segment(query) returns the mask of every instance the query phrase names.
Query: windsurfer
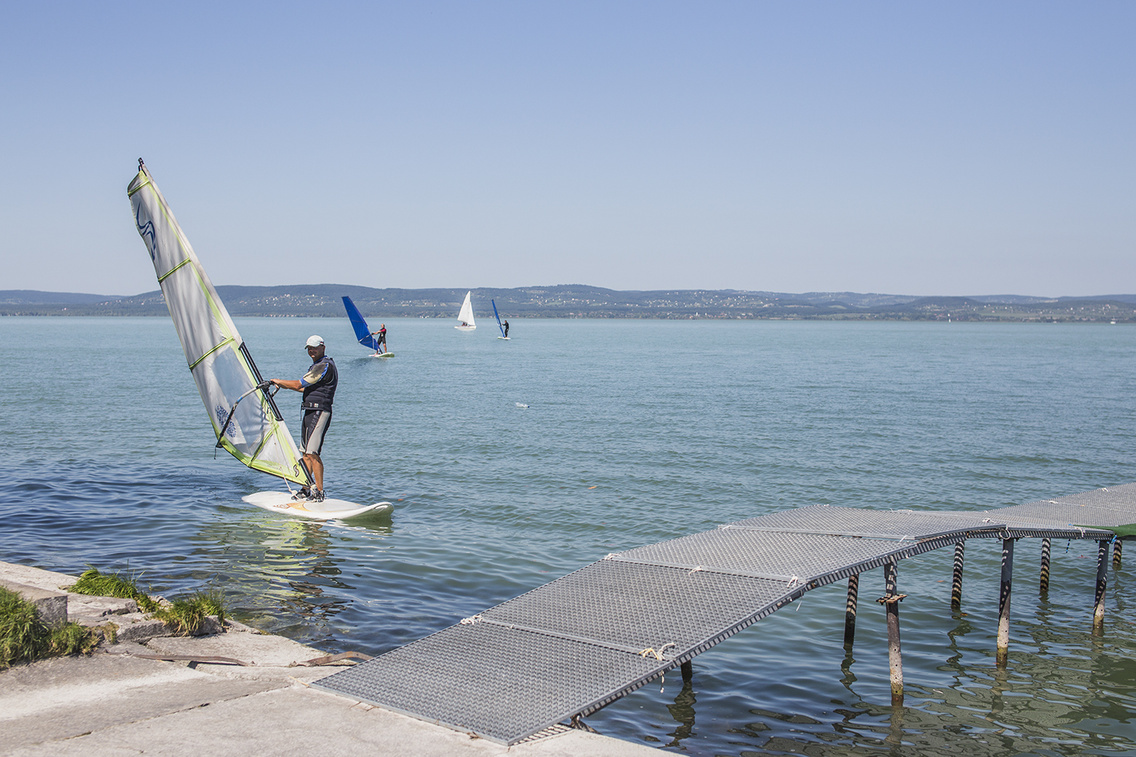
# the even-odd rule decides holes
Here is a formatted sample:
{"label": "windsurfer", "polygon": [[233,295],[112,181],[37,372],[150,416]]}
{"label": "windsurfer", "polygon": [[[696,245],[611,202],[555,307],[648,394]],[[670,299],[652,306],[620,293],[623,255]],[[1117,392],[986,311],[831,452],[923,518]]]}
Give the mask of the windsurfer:
{"label": "windsurfer", "polygon": [[502,325],[503,325],[504,335],[505,338],[508,338],[509,328],[509,321],[505,320]]}
{"label": "windsurfer", "polygon": [[313,334],[306,342],[306,349],[313,362],[306,374],[299,380],[271,379],[270,384],[303,393],[302,406],[304,413],[302,428],[303,460],[314,480],[314,488],[304,486],[294,498],[322,502],[324,497],[323,477],[324,468],[320,455],[324,439],[331,420],[333,400],[338,382],[338,373],[333,360],[325,354],[326,347],[323,338]]}
{"label": "windsurfer", "polygon": [[381,324],[378,332],[371,332],[371,336],[376,337],[375,348],[375,355],[381,355],[387,351],[386,342],[386,333],[385,324]]}

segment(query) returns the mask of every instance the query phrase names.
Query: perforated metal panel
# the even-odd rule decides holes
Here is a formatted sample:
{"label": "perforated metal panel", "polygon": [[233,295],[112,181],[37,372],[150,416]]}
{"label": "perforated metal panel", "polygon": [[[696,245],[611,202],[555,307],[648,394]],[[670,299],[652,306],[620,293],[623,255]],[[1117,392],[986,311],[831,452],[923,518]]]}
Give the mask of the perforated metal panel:
{"label": "perforated metal panel", "polygon": [[445,726],[472,733],[509,745],[586,708],[589,704],[602,703],[629,692],[656,676],[665,664],[653,658],[485,622],[452,627],[319,681],[317,686]]}
{"label": "perforated metal panel", "polygon": [[1127,484],[1119,486],[1099,489],[1058,498],[1054,501],[1065,504],[1086,505],[1126,513],[1130,516],[1136,515],[1136,484]]}
{"label": "perforated metal panel", "polygon": [[1034,502],[997,510],[999,516],[1012,523],[1024,525],[1041,522],[1060,527],[1091,526],[1110,527],[1136,522],[1136,508],[1127,511],[1124,507],[1105,508],[1092,504],[1078,504],[1053,500]]}
{"label": "perforated metal panel", "polygon": [[614,559],[668,565],[688,569],[699,568],[743,575],[758,576],[787,582],[793,580],[804,581],[829,573],[837,568],[889,555],[898,547],[895,541],[812,534],[802,534],[729,528],[724,528],[630,550],[619,554]]}
{"label": "perforated metal panel", "polygon": [[648,647],[658,650],[668,644],[668,659],[705,641],[708,636],[752,621],[754,614],[788,596],[793,588],[785,581],[764,580],[707,571],[695,571],[608,560],[603,560],[480,614],[486,620],[525,627],[610,646],[637,654]]}
{"label": "perforated metal panel", "polygon": [[632,691],[663,672],[709,648],[821,584],[969,538],[1016,538],[1026,536],[1101,538],[1110,534],[1069,524],[1112,526],[1136,522],[1136,483],[1132,485],[986,512],[877,511],[821,506],[770,514],[608,557],[431,636],[319,681],[319,687],[510,745],[576,714],[586,714]]}
{"label": "perforated metal panel", "polygon": [[1000,524],[988,513],[952,513],[909,511],[883,511],[816,505],[793,510],[774,513],[738,522],[731,526],[740,528],[781,529],[800,533],[835,534],[886,539],[925,539],[971,529],[982,530],[996,529]]}

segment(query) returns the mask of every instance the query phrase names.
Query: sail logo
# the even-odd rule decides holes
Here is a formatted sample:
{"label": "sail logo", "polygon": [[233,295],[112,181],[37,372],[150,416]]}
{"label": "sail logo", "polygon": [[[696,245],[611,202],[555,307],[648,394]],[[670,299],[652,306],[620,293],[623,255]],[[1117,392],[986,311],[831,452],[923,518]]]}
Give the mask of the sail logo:
{"label": "sail logo", "polygon": [[[215,408],[215,412],[219,424],[224,424],[229,417],[228,409],[219,404]],[[235,440],[236,436],[236,430],[235,425],[230,421],[224,430],[225,435]]]}
{"label": "sail logo", "polygon": [[145,207],[143,202],[137,202],[135,216],[137,230],[144,241],[152,261],[155,262],[157,254],[156,231],[152,220],[148,216],[143,223],[142,216]]}

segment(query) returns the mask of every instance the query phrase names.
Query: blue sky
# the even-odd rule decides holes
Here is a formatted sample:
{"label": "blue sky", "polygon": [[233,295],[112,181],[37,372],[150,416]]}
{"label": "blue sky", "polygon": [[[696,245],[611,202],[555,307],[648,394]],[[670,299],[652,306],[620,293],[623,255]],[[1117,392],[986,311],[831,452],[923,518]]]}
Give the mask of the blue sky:
{"label": "blue sky", "polygon": [[380,287],[503,287],[579,283],[622,289],[684,288],[949,294],[1083,295],[1136,291],[1136,2],[608,2],[139,3],[58,2],[6,4],[0,37],[0,288],[133,294],[157,288],[148,258],[134,229],[125,190],[142,156],[216,284],[349,283]]}

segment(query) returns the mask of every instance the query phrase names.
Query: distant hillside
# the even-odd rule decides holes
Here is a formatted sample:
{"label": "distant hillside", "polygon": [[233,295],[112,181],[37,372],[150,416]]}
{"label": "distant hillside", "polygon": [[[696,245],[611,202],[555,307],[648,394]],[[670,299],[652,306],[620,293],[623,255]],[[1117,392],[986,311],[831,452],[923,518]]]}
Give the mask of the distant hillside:
{"label": "distant hillside", "polygon": [[[619,291],[583,285],[560,285],[497,289],[472,289],[475,310],[482,319],[491,316],[489,300],[495,300],[503,317],[717,319],[931,320],[977,321],[1136,322],[1136,294],[1078,298],[1044,298],[1016,295],[965,297],[920,297],[900,295],[814,292],[798,294],[732,290],[681,290]],[[233,316],[304,317],[344,317],[341,297],[348,294],[367,317],[456,317],[465,289],[379,289],[350,285],[320,284],[265,287],[221,286],[217,290]],[[163,316],[168,314],[160,290],[129,297],[19,290],[0,291],[0,315],[40,315]]]}
{"label": "distant hillside", "polygon": [[14,306],[29,305],[87,305],[123,299],[119,296],[113,296],[92,294],[47,292],[35,290],[0,290],[0,305],[10,305]]}

